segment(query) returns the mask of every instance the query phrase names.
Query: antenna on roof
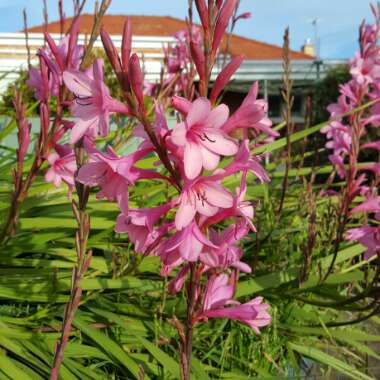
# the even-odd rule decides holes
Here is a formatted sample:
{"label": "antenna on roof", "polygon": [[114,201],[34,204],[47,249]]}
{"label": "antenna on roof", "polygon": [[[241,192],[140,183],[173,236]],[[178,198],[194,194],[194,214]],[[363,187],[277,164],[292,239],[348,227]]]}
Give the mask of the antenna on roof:
{"label": "antenna on roof", "polygon": [[316,66],[317,71],[316,75],[318,80],[320,79],[320,75],[321,67],[323,63],[320,56],[321,47],[321,43],[319,33],[319,24],[322,20],[321,18],[317,17],[308,20],[312,25],[314,29],[314,37],[315,53],[316,51],[314,63]]}
{"label": "antenna on roof", "polygon": [[312,25],[314,29],[314,43],[316,50],[316,60],[320,60],[320,48],[321,43],[319,33],[319,24],[322,20],[321,18],[317,17],[308,20]]}

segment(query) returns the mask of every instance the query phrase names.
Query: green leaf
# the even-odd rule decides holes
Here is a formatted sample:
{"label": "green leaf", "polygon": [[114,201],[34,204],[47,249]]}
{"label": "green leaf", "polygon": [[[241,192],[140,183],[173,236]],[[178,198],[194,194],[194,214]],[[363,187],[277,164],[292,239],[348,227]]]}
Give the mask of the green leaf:
{"label": "green leaf", "polygon": [[[139,377],[140,367],[122,348],[120,345],[98,330],[87,326],[86,322],[77,315],[74,321],[74,325],[80,329],[82,333],[86,335],[97,344],[100,349],[107,355],[111,358],[117,361],[121,367],[129,370],[137,380]],[[146,374],[144,379],[149,380],[149,378]]]}
{"label": "green leaf", "polygon": [[305,346],[301,345],[291,342],[288,343],[289,348],[298,352],[299,353],[325,365],[331,367],[355,380],[377,380],[363,373],[346,363],[324,352],[313,347]]}
{"label": "green leaf", "polygon": [[159,348],[142,337],[138,336],[135,337],[141,342],[141,343],[150,353],[163,367],[164,369],[169,371],[176,379],[180,377],[180,368],[177,362],[168,355],[163,351],[159,349]]}

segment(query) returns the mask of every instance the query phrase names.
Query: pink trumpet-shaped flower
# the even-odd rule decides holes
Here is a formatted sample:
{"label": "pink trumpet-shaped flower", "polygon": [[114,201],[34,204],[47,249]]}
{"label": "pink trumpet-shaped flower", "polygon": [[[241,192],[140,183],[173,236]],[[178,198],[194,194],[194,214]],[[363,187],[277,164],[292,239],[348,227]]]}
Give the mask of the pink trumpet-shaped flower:
{"label": "pink trumpet-shaped flower", "polygon": [[138,224],[134,224],[132,219],[128,215],[125,209],[125,213],[121,213],[118,217],[116,223],[115,232],[120,233],[127,233],[130,241],[134,244],[134,248],[137,253],[150,254],[152,253],[152,249],[156,244],[156,242],[161,240],[164,235],[168,232],[168,224],[161,225],[161,227],[151,231],[144,225]]}
{"label": "pink trumpet-shaped flower", "polygon": [[351,210],[351,214],[359,212],[377,213],[380,212],[380,196],[375,197],[371,196],[365,201]]}
{"label": "pink trumpet-shaped flower", "polygon": [[208,280],[205,291],[203,303],[203,312],[224,307],[233,297],[235,292],[235,288],[234,284],[231,284],[229,278],[227,274],[222,273],[211,276]]}
{"label": "pink trumpet-shaped flower", "polygon": [[177,229],[180,230],[192,222],[197,212],[202,215],[207,216],[212,216],[216,214],[220,208],[229,208],[233,206],[233,196],[211,177],[202,177],[184,187],[179,199],[179,207],[175,217],[175,224]]}
{"label": "pink trumpet-shaped flower", "polygon": [[234,286],[229,284],[229,277],[225,274],[211,276],[207,284],[203,304],[203,310],[196,318],[197,321],[207,318],[226,318],[238,321],[251,327],[256,333],[260,333],[260,328],[268,325],[271,321],[271,317],[267,312],[269,305],[262,303],[263,297],[258,297],[244,304],[240,304],[229,307],[223,307],[229,303],[236,303],[231,300],[234,290]]}
{"label": "pink trumpet-shaped flower", "polygon": [[219,164],[220,155],[229,156],[234,155],[238,149],[236,142],[226,135],[220,128],[225,123],[228,118],[229,111],[227,106],[223,104],[211,110],[211,105],[209,100],[205,98],[199,98],[192,103],[185,121],[176,125],[172,133],[171,138],[172,142],[176,145],[184,148],[184,168],[186,176],[190,179],[194,179],[201,173],[202,167],[208,170],[214,170]]}
{"label": "pink trumpet-shaped flower", "polygon": [[272,124],[271,120],[267,117],[268,105],[264,100],[257,99],[258,93],[258,83],[254,82],[242,104],[222,127],[222,130],[228,133],[237,128],[251,128],[258,134],[263,133],[269,136],[276,137],[280,134],[277,132],[271,129]]}
{"label": "pink trumpet-shaped flower", "polygon": [[26,82],[29,88],[33,89],[35,98],[40,101],[44,101],[46,97],[46,90],[45,86],[47,85],[49,89],[49,93],[56,95],[57,91],[55,90],[57,89],[55,81],[51,78],[49,78],[46,84],[42,77],[41,71],[31,66],[28,73],[29,76]]}
{"label": "pink trumpet-shaped flower", "polygon": [[321,133],[327,134],[325,135],[330,141],[327,142],[326,147],[333,150],[335,154],[340,155],[343,153],[348,153],[352,142],[352,135],[351,137],[352,132],[350,127],[345,125],[339,121],[333,121],[332,123],[321,129]]}
{"label": "pink trumpet-shaped flower", "polygon": [[[200,220],[202,227],[206,227],[220,222],[231,217],[239,218],[243,218],[245,224],[249,226],[252,231],[256,231],[255,227],[252,222],[254,214],[254,210],[252,204],[248,201],[245,200],[246,190],[247,190],[246,181],[246,174],[243,174],[240,186],[236,190],[236,195],[234,198],[233,206],[230,208],[226,208],[220,209],[216,214],[209,217],[202,217]],[[243,230],[246,226],[242,226]],[[242,225],[238,223],[237,225]]]}
{"label": "pink trumpet-shaped flower", "polygon": [[168,290],[170,294],[175,294],[179,292],[182,288],[186,278],[187,273],[189,270],[189,266],[185,266],[180,270],[179,270],[175,277],[169,282],[168,286]]}
{"label": "pink trumpet-shaped flower", "polygon": [[42,49],[39,50],[38,55],[43,58],[44,63],[49,67],[50,72],[50,76],[44,80],[42,72],[43,68],[41,65],[40,70],[32,67],[29,71],[29,78],[26,83],[29,87],[34,89],[36,99],[42,101],[46,98],[46,86],[47,86],[51,95],[57,96],[59,87],[62,83],[62,76],[65,69],[66,68],[78,69],[84,50],[83,46],[77,45],[76,41],[73,41],[71,35],[63,37],[58,46],[52,37],[46,33],[45,37],[48,44],[48,48]]}
{"label": "pink trumpet-shaped flower", "polygon": [[363,85],[372,83],[376,80],[380,79],[380,68],[378,62],[373,57],[363,58],[358,52],[355,57],[351,62],[351,68],[350,73],[357,82],[358,84]]}
{"label": "pink trumpet-shaped flower", "polygon": [[163,215],[167,214],[168,211],[173,207],[174,203],[172,200],[171,202],[155,207],[151,208],[131,209],[128,210],[127,218],[129,217],[131,223],[137,226],[143,226],[147,228],[149,232],[153,232],[153,227]]}
{"label": "pink trumpet-shaped flower", "polygon": [[242,217],[249,226],[252,231],[256,231],[256,229],[252,222],[254,215],[254,208],[250,202],[245,200],[246,190],[247,192],[246,176],[247,175],[243,174],[241,185],[236,191],[237,193],[236,199],[234,203],[235,208],[238,216]]}
{"label": "pink trumpet-shaped flower", "polygon": [[368,249],[363,257],[367,260],[371,257],[376,254],[380,255],[380,226],[374,227],[376,226],[364,226],[359,228],[355,228],[348,230],[346,235],[346,239],[360,242],[360,243]]}
{"label": "pink trumpet-shaped flower", "polygon": [[249,171],[257,177],[260,182],[269,182],[269,177],[267,173],[260,163],[257,157],[251,156],[249,148],[249,140],[244,140],[241,144],[237,153],[233,161],[223,169],[228,175],[233,174],[240,171]]}
{"label": "pink trumpet-shaped flower", "polygon": [[185,227],[167,240],[166,241],[159,250],[160,256],[178,250],[181,257],[184,260],[195,262],[198,258],[202,250],[205,246],[213,248],[217,248],[213,243],[206,238],[200,230],[198,226],[194,221]]}
{"label": "pink trumpet-shaped flower", "polygon": [[109,146],[108,153],[95,152],[91,152],[90,155],[92,162],[86,164],[79,169],[78,178],[80,182],[89,186],[98,186],[102,189],[97,194],[97,199],[105,198],[111,201],[117,201],[123,212],[127,213],[128,207],[128,189],[129,185],[135,183],[137,180],[145,178],[162,178],[164,177],[155,172],[134,167],[134,163],[151,152],[151,148],[140,150],[126,157],[118,157],[114,151]]}
{"label": "pink trumpet-shaped flower", "polygon": [[97,59],[93,65],[93,78],[89,75],[76,70],[69,70],[64,72],[63,77],[66,86],[76,95],[71,108],[72,115],[78,118],[71,132],[70,143],[75,143],[85,134],[88,129],[95,127],[99,132],[101,136],[107,136],[109,129],[109,114],[113,112],[129,113],[128,107],[122,103],[112,98],[107,87],[103,81],[103,60]]}
{"label": "pink trumpet-shaped flower", "polygon": [[374,149],[380,152],[380,140],[376,141],[364,144],[361,148],[366,149],[370,148],[373,149]]}
{"label": "pink trumpet-shaped flower", "polygon": [[249,230],[244,222],[231,225],[223,231],[219,233],[214,230],[210,230],[210,240],[219,247],[217,249],[207,248],[204,250],[200,256],[200,260],[206,265],[211,268],[227,269],[231,267],[250,274],[251,270],[250,266],[240,261],[243,254],[243,251],[236,244],[248,234]]}
{"label": "pink trumpet-shaped flower", "polygon": [[[50,49],[51,50],[47,52],[49,56],[55,59],[55,61],[53,64],[57,65],[61,76],[66,67],[68,68],[77,69],[79,68],[80,62],[84,51],[84,47],[75,43],[74,42],[74,46],[70,47],[70,37],[66,36],[62,38],[58,46],[55,43],[54,39],[47,33],[45,33],[45,37]],[[68,57],[71,59],[67,62]],[[70,48],[72,50],[69,55]]]}
{"label": "pink trumpet-shaped flower", "polygon": [[45,180],[54,184],[54,186],[59,187],[63,181],[70,186],[74,186],[74,176],[77,169],[75,155],[73,151],[68,144],[62,145],[57,144],[55,147],[56,152],[49,154],[47,160],[50,166],[45,175]]}
{"label": "pink trumpet-shaped flower", "polygon": [[[181,255],[178,249],[170,251],[161,251],[159,248],[158,253],[161,259],[161,261],[163,265],[161,269],[160,274],[162,276],[166,276],[175,268],[176,268],[181,265],[186,261]],[[180,284],[175,285],[180,287]]]}

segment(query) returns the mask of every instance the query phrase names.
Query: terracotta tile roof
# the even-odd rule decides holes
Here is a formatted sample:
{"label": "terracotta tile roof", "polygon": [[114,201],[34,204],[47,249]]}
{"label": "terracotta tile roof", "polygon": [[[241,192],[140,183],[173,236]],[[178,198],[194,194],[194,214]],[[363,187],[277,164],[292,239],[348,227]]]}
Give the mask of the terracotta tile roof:
{"label": "terracotta tile roof", "polygon": [[[171,36],[179,30],[186,28],[186,21],[169,16],[146,16],[130,15],[132,26],[133,34],[139,36]],[[230,46],[230,51],[232,55],[244,54],[246,59],[259,60],[280,60],[282,55],[282,51],[281,47],[236,35],[232,35]],[[121,35],[123,27],[126,16],[120,15],[106,15],[103,19],[103,25],[108,32],[112,35]],[[84,34],[90,34],[93,21],[93,16],[89,14],[84,14],[81,16],[80,31]],[[301,52],[291,51],[290,58],[296,60],[309,60],[314,58]],[[48,24],[48,31],[51,33],[60,33],[60,23],[57,21]],[[34,33],[44,32],[42,25],[29,28],[29,32]],[[65,23],[67,28],[72,22],[69,17]]]}

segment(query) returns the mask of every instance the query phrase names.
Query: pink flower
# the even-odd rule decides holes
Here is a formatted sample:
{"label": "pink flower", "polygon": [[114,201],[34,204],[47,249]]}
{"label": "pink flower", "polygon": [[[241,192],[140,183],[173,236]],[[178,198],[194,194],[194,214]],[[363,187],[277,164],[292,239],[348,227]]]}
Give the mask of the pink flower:
{"label": "pink flower", "polygon": [[[45,84],[42,77],[41,72],[38,68],[31,67],[28,72],[29,76],[28,81],[27,79],[26,83],[30,88],[34,90],[34,95],[36,99],[40,101],[44,101],[45,97]],[[58,88],[57,87],[51,76],[48,81],[49,93],[53,95],[57,95]]]}
{"label": "pink flower", "polygon": [[170,294],[175,294],[179,292],[182,288],[186,278],[187,273],[189,270],[189,266],[187,265],[177,272],[176,276],[169,282],[168,286],[168,290]]}
{"label": "pink flower", "polygon": [[56,152],[49,154],[47,160],[50,166],[45,175],[45,180],[54,184],[54,186],[59,187],[63,181],[70,186],[74,186],[74,176],[77,169],[76,161],[75,156],[73,151],[68,144],[64,145],[58,145],[58,143],[55,147]]}
{"label": "pink flower", "polygon": [[378,141],[371,142],[363,145],[362,146],[361,148],[365,149],[366,148],[370,148],[375,149],[380,152],[380,140],[376,140]]}
{"label": "pink flower", "polygon": [[243,251],[235,244],[247,235],[249,230],[245,225],[245,223],[239,223],[236,225],[231,225],[224,230],[223,232],[219,233],[214,230],[210,230],[210,240],[218,247],[217,249],[207,248],[201,253],[200,258],[201,261],[210,268],[227,269],[231,267],[247,273],[251,272],[250,266],[240,261],[243,254]]}
{"label": "pink flower", "polygon": [[249,148],[249,144],[248,140],[244,140],[241,144],[237,153],[233,161],[224,168],[227,175],[230,175],[242,171],[249,171],[256,176],[260,182],[269,182],[269,177],[267,173],[260,163],[257,157],[251,155]]}
{"label": "pink flower", "polygon": [[212,247],[213,248],[217,248],[213,243],[206,238],[200,230],[198,226],[194,221],[185,227],[167,240],[165,242],[159,249],[160,255],[167,254],[177,250],[179,254],[183,260],[192,261],[192,262],[197,261],[200,254],[204,246]]}
{"label": "pink flower", "polygon": [[331,118],[335,118],[339,117],[348,112],[352,110],[352,106],[348,101],[348,100],[346,96],[341,95],[340,97],[339,95],[338,102],[336,103],[330,104],[327,108],[330,114]]}
{"label": "pink flower", "polygon": [[207,283],[204,296],[203,305],[203,313],[210,310],[215,309],[222,308],[226,304],[231,301],[234,295],[235,291],[234,285],[230,283],[230,280],[227,274],[218,274],[210,277]]}
{"label": "pink flower", "polygon": [[75,143],[85,134],[88,129],[95,127],[101,136],[107,136],[109,129],[109,114],[113,112],[129,113],[128,107],[110,96],[109,91],[103,81],[103,60],[97,59],[93,65],[93,78],[89,75],[76,70],[68,70],[63,73],[63,78],[66,85],[76,96],[71,108],[72,114],[78,119],[71,132],[70,143]]}
{"label": "pink flower", "polygon": [[[230,208],[226,208],[220,209],[216,214],[209,217],[203,216],[200,220],[202,227],[206,227],[220,222],[231,217],[235,217],[239,221],[243,217],[245,224],[249,226],[252,231],[256,231],[252,221],[254,214],[254,209],[251,203],[245,200],[246,190],[247,190],[246,181],[246,174],[243,173],[240,186],[236,190],[236,195],[234,198],[233,206]],[[241,226],[238,221],[237,225]],[[246,228],[243,225],[242,228]]]}
{"label": "pink flower", "polygon": [[[268,325],[271,321],[271,317],[267,312],[269,305],[262,303],[263,297],[258,297],[244,304],[240,304],[232,300],[232,297],[234,293],[234,286],[229,284],[229,277],[225,274],[221,274],[217,275],[213,275],[209,280],[207,284],[203,304],[203,311],[196,316],[196,321],[209,318],[226,318],[238,321],[251,327],[258,335],[260,332],[259,328]],[[232,303],[236,306],[228,307],[223,307],[226,305]]]}
{"label": "pink flower", "polygon": [[359,242],[368,249],[363,257],[367,260],[371,257],[376,254],[380,255],[380,226],[375,227],[373,226],[363,226],[363,227],[351,229],[347,231],[346,238],[347,240],[351,240]]}
{"label": "pink flower", "polygon": [[234,155],[238,149],[236,142],[226,135],[220,128],[225,123],[228,118],[229,111],[227,105],[220,105],[211,111],[211,105],[209,100],[205,98],[199,98],[192,103],[186,118],[186,121],[176,125],[171,136],[172,142],[176,145],[184,148],[184,167],[186,176],[190,179],[193,179],[201,173],[203,167],[208,170],[214,170],[219,164],[220,155],[229,156]]}
{"label": "pink flower", "polygon": [[246,191],[247,191],[246,179],[246,175],[243,174],[241,185],[236,191],[237,193],[236,199],[234,203],[237,215],[243,218],[250,227],[252,231],[256,231],[256,230],[252,222],[254,215],[254,208],[250,202],[245,200]]}
{"label": "pink flower", "polygon": [[222,127],[223,132],[229,133],[237,128],[252,128],[255,132],[256,135],[263,133],[269,136],[275,137],[279,136],[278,132],[271,129],[272,123],[268,117],[267,118],[268,104],[263,100],[257,99],[258,93],[258,82],[254,82],[242,104]]}
{"label": "pink flower", "polygon": [[172,201],[167,203],[156,207],[150,208],[133,209],[129,209],[127,215],[129,218],[131,223],[137,226],[143,226],[147,228],[149,232],[153,232],[153,227],[159,220],[163,216],[173,207],[174,202]]}
{"label": "pink flower", "polygon": [[150,232],[146,227],[132,224],[130,220],[126,214],[120,214],[117,219],[115,228],[115,232],[120,233],[127,233],[130,241],[134,244],[134,248],[137,253],[141,253],[146,254],[152,244],[160,237],[158,231]]}
{"label": "pink flower", "polygon": [[[170,251],[158,251],[163,265],[161,269],[160,274],[162,276],[166,276],[175,268],[176,268],[181,265],[185,262],[185,260],[181,255],[178,249]],[[178,284],[174,284],[171,286],[179,287],[181,283],[176,283]],[[178,279],[179,282],[182,279]]]}
{"label": "pink flower", "polygon": [[197,212],[200,214],[208,217],[214,215],[218,212],[219,208],[229,208],[233,206],[233,196],[211,177],[203,177],[190,183],[184,187],[179,199],[179,208],[175,217],[175,224],[177,229],[180,230],[188,225],[194,218]]}
{"label": "pink flower", "polygon": [[352,135],[351,127],[347,126],[342,123],[338,121],[333,121],[327,126],[321,129],[321,133],[324,133],[329,140],[331,140],[326,143],[326,147],[334,150],[334,154],[339,155],[343,153],[348,153],[350,149],[352,141]]}
{"label": "pink flower", "polygon": [[[59,70],[61,75],[67,65],[67,68],[78,69],[84,52],[84,47],[73,42],[74,46],[72,47],[69,46],[70,42],[70,36],[68,35],[63,37],[57,47],[54,40],[47,32],[44,37],[48,43],[50,50],[47,51],[48,56],[54,59],[53,64],[57,66],[57,70]],[[70,62],[67,62],[69,50],[71,47],[73,51],[70,51]]]}
{"label": "pink flower", "polygon": [[[209,318],[226,318],[244,323],[253,329],[258,334],[260,334],[260,328],[268,325],[271,321],[271,317],[267,312],[269,305],[262,303],[263,299],[262,297],[258,297],[244,304],[240,304],[232,299],[234,292],[234,286],[229,284],[230,280],[226,274],[220,274],[211,276],[206,286],[202,312],[196,317],[196,322]],[[228,304],[235,304],[235,306],[229,307],[223,307]]]}
{"label": "pink flower", "polygon": [[358,52],[353,60],[352,59],[350,74],[354,77],[358,84],[363,85],[372,83],[380,78],[380,68],[379,64],[373,57],[367,58],[362,58]]}
{"label": "pink flower", "polygon": [[375,196],[377,197],[370,196],[367,200],[362,203],[358,206],[351,210],[351,213],[364,212],[372,213],[376,213],[380,212],[380,196]]}
{"label": "pink flower", "polygon": [[128,156],[119,158],[116,153],[108,146],[108,153],[94,152],[90,152],[91,162],[81,167],[78,174],[78,180],[83,183],[89,186],[100,186],[101,191],[96,194],[98,199],[106,198],[111,201],[118,201],[119,205],[124,213],[128,208],[128,189],[129,185],[135,183],[137,180],[145,178],[166,178],[152,171],[136,168],[133,166],[137,161],[151,152],[151,148],[139,150]]}
{"label": "pink flower", "polygon": [[345,178],[346,174],[346,172],[344,164],[344,158],[341,156],[337,154],[331,154],[333,155],[329,155],[329,159],[334,166],[335,164],[338,175],[342,178]]}

